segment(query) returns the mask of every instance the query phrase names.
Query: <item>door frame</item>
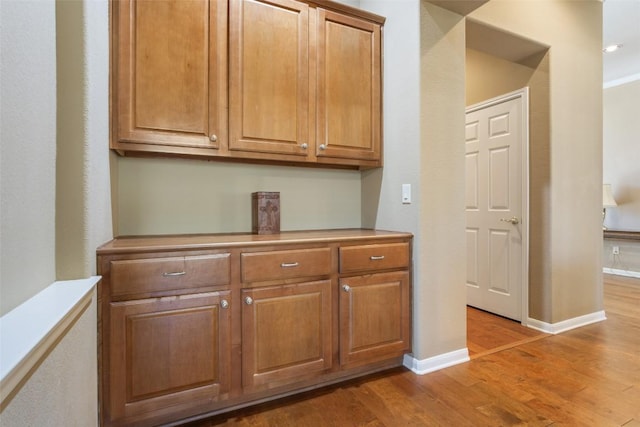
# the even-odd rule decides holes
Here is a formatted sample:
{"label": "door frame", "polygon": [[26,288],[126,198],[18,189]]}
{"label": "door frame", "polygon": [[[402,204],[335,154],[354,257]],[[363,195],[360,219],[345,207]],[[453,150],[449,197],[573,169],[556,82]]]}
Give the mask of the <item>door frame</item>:
{"label": "door frame", "polygon": [[522,186],[521,190],[522,198],[521,210],[522,214],[521,222],[522,240],[521,285],[521,319],[520,323],[524,326],[528,326],[529,314],[529,182],[530,180],[529,171],[529,86],[524,88],[502,95],[468,106],[465,110],[465,115],[472,112],[496,105],[497,104],[521,98],[521,158]]}

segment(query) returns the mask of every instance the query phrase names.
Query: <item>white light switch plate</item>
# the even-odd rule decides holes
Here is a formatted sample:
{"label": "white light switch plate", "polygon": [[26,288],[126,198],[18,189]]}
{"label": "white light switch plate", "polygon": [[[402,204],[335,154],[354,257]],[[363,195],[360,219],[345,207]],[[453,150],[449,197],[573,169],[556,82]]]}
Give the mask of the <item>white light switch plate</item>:
{"label": "white light switch plate", "polygon": [[411,202],[411,184],[402,184],[402,203],[405,204],[410,204]]}

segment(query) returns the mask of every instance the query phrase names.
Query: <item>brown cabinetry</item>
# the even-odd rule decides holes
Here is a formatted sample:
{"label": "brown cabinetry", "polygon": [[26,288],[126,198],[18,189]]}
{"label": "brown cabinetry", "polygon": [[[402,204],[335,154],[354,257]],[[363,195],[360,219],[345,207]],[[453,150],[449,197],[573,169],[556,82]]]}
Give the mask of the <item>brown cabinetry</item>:
{"label": "brown cabinetry", "polygon": [[192,1],[170,0],[164,1],[122,0],[112,2],[112,55],[111,62],[113,99],[111,106],[112,129],[111,148],[124,152],[128,150],[138,151],[207,155],[226,145],[227,137],[227,1],[197,0]]}
{"label": "brown cabinetry", "polygon": [[317,76],[317,154],[319,162],[344,161],[348,159],[366,162],[380,162],[381,155],[381,28],[378,24],[354,17],[318,8]]}
{"label": "brown cabinetry", "polygon": [[319,376],[324,371],[330,369],[332,360],[331,343],[331,282],[328,280],[259,288],[242,289],[242,385],[247,390],[256,390],[262,388],[270,388]]}
{"label": "brown cabinetry", "polygon": [[108,413],[112,420],[127,419],[134,424],[139,419],[174,412],[190,415],[218,400],[225,398],[230,386],[230,295],[228,291],[202,294],[117,302],[110,304],[110,345],[108,357],[110,366],[108,378],[109,384]]}
{"label": "brown cabinetry", "polygon": [[381,57],[381,30],[384,18],[331,1],[311,2],[291,0],[167,0],[163,1],[123,0],[112,2],[112,126],[111,147],[122,153],[141,152],[306,164],[340,165],[364,168],[381,166]]}
{"label": "brown cabinetry", "polygon": [[309,90],[309,6],[305,3],[289,0],[235,0],[230,2],[230,76],[229,80],[230,94],[230,150],[300,156],[305,160],[308,156],[309,150],[311,113]]}
{"label": "brown cabinetry", "polygon": [[343,365],[350,366],[373,362],[406,352],[410,349],[410,288],[408,271],[373,274],[340,279],[340,360]]}
{"label": "brown cabinetry", "polygon": [[345,366],[354,366],[365,363],[369,363],[409,351],[411,345],[410,326],[410,283],[409,268],[411,260],[411,250],[408,242],[344,246],[339,248],[341,277],[339,282],[340,292],[340,362]]}
{"label": "brown cabinetry", "polygon": [[349,378],[400,365],[404,353],[410,351],[410,291],[411,235],[406,233],[351,229],[284,233],[269,236],[249,234],[169,236],[118,238],[98,248],[98,273],[103,276],[99,289],[99,355],[101,423],[108,426],[123,425],[148,426],[174,422],[205,414],[210,415]]}

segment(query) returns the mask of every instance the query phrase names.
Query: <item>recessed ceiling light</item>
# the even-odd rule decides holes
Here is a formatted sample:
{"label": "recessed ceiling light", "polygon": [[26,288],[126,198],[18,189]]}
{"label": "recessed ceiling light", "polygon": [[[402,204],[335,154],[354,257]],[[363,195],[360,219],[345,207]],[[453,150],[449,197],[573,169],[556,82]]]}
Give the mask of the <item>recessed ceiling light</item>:
{"label": "recessed ceiling light", "polygon": [[610,53],[614,52],[619,49],[624,45],[620,44],[611,44],[613,45],[606,46],[603,50],[604,53]]}

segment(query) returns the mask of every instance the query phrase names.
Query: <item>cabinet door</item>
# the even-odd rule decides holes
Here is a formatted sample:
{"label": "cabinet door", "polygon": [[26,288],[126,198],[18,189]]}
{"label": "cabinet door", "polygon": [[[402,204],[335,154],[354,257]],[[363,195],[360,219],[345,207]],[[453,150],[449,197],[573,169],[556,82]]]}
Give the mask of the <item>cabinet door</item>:
{"label": "cabinet door", "polygon": [[107,371],[109,388],[108,392],[109,406],[107,417],[113,421],[125,418],[133,422],[148,418],[167,416],[174,413],[184,416],[201,411],[214,402],[226,398],[230,382],[230,291],[110,303],[110,334],[109,360]]}
{"label": "cabinet door", "polygon": [[262,388],[270,388],[320,375],[331,367],[331,281],[325,280],[299,284],[250,289],[243,289],[242,294],[242,328],[243,388],[250,391]]}
{"label": "cabinet door", "polygon": [[358,365],[399,356],[410,350],[410,287],[409,274],[407,271],[384,273],[340,279],[340,359],[342,365]]}
{"label": "cabinet door", "polygon": [[230,118],[230,150],[277,154],[295,155],[304,158],[308,155],[310,130],[309,71],[308,59],[309,53],[309,9],[307,4],[289,0],[237,0],[230,3]]}
{"label": "cabinet door", "polygon": [[318,33],[317,108],[318,120],[316,145],[319,162],[323,157],[380,161],[381,131],[381,51],[380,26],[370,22],[318,8]]}
{"label": "cabinet door", "polygon": [[150,148],[148,144],[165,146],[164,150],[171,150],[169,146],[204,148],[218,148],[221,141],[226,141],[227,67],[227,2],[215,0],[122,0],[113,3],[114,43],[116,51],[112,66],[116,72],[117,100],[113,105],[112,116],[117,116],[117,126],[112,131],[118,135],[111,148],[123,148],[122,143],[129,148],[163,151],[162,147]]}

